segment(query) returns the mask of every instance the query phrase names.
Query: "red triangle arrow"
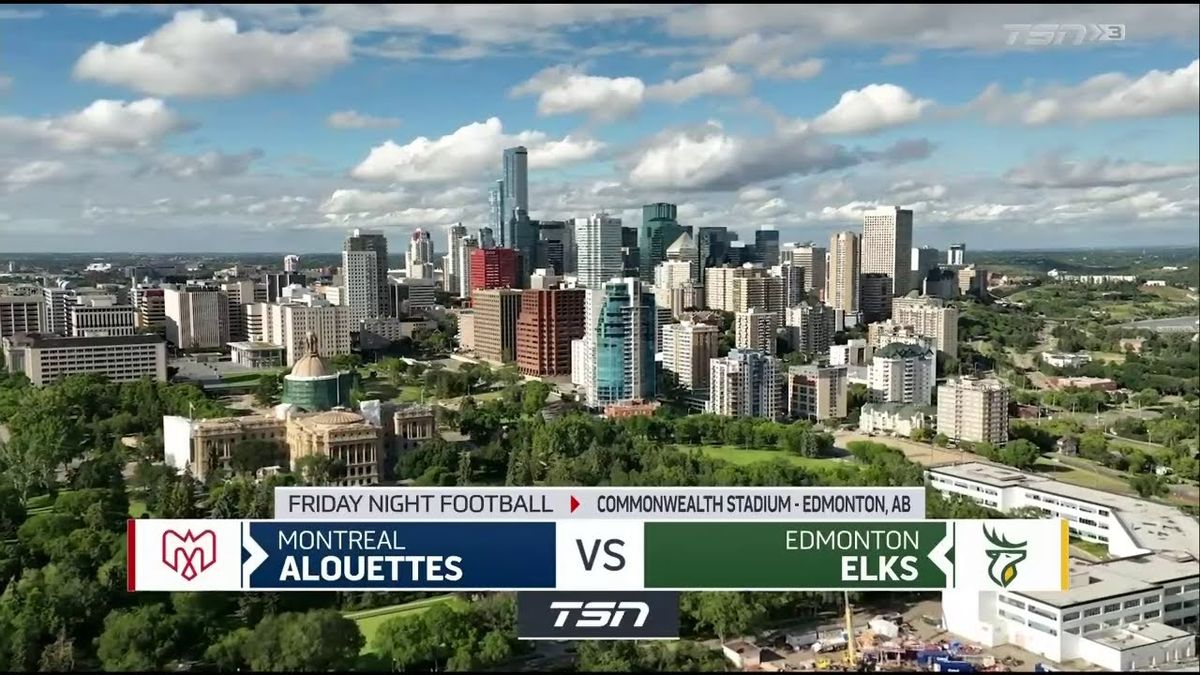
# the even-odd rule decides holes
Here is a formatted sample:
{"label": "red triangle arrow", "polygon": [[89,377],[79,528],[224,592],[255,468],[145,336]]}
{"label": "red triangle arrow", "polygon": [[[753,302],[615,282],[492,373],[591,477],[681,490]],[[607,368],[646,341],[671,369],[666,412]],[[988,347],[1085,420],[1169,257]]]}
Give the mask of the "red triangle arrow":
{"label": "red triangle arrow", "polygon": [[580,502],[573,496],[570,496],[570,512],[573,513],[580,506]]}

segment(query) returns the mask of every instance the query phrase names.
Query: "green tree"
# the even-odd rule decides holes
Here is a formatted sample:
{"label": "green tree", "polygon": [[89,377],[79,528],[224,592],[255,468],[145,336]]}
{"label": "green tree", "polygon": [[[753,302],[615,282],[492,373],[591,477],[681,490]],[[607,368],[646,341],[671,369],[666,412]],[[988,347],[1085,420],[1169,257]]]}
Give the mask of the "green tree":
{"label": "green tree", "polygon": [[937,447],[944,448],[949,445],[949,438],[946,434],[939,432],[933,438],[933,442]]}
{"label": "green tree", "polygon": [[543,381],[537,380],[532,380],[524,384],[521,397],[522,413],[527,416],[535,415],[539,413],[545,404],[547,398],[551,391],[551,387]]}
{"label": "green tree", "polygon": [[235,471],[243,473],[254,473],[257,469],[278,464],[281,460],[279,447],[273,442],[263,439],[242,439],[235,444],[231,453],[230,465]]}
{"label": "green tree", "polygon": [[998,455],[1000,462],[1021,469],[1031,469],[1040,457],[1040,449],[1030,441],[1025,439],[1017,439],[1010,442],[998,451]]}
{"label": "green tree", "polygon": [[337,371],[346,371],[355,372],[362,364],[362,357],[357,354],[336,354],[329,359],[331,364]]}
{"label": "green tree", "polygon": [[1152,388],[1144,388],[1132,397],[1135,403],[1140,407],[1149,407],[1158,405],[1161,399],[1159,392]]}
{"label": "green tree", "polygon": [[733,636],[747,633],[760,627],[766,617],[766,609],[755,594],[742,592],[715,592],[713,593],[687,593],[683,596],[681,610],[692,618],[698,628],[708,628],[723,640]]}
{"label": "green tree", "polygon": [[162,605],[152,604],[129,610],[117,610],[108,615],[97,644],[97,654],[105,671],[161,671],[177,653],[180,641],[177,628],[178,622]]}
{"label": "green tree", "polygon": [[318,486],[328,485],[344,476],[346,468],[343,462],[339,459],[335,459],[323,454],[310,454],[295,460],[296,472],[307,485]]}
{"label": "green tree", "polygon": [[277,404],[282,390],[283,378],[280,374],[274,374],[268,373],[260,376],[257,384],[254,390],[254,398],[257,405],[265,407]]}
{"label": "green tree", "polygon": [[911,440],[918,442],[928,442],[934,438],[934,432],[932,429],[925,427],[918,427],[913,429],[910,435]]}
{"label": "green tree", "polygon": [[1169,494],[1169,486],[1159,475],[1148,473],[1133,475],[1129,480],[1130,486],[1143,498],[1161,497]]}
{"label": "green tree", "polygon": [[364,644],[364,639],[356,623],[344,617],[336,611],[326,609],[299,613],[286,613],[268,617],[255,627],[253,635],[245,647],[246,661],[253,670],[319,672],[334,670],[340,671],[351,670]]}

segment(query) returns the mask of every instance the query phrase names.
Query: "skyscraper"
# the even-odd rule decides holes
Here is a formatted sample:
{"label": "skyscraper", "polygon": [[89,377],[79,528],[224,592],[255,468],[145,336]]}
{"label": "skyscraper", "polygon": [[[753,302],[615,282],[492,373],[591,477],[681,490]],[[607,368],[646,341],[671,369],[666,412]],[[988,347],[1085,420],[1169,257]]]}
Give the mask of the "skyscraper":
{"label": "skyscraper", "polygon": [[517,340],[516,357],[521,374],[539,376],[569,375],[571,371],[571,342],[584,336],[586,289],[531,289],[523,291],[517,327]]}
{"label": "skyscraper", "polygon": [[300,258],[296,255],[286,255],[283,260],[283,270],[286,272],[298,272]]}
{"label": "skyscraper", "polygon": [[406,263],[408,277],[416,279],[431,279],[433,267],[433,245],[430,233],[418,228],[411,235]]}
{"label": "skyscraper", "polygon": [[940,255],[940,250],[927,246],[912,249],[911,258],[911,269],[910,290],[921,290],[925,279],[929,272],[937,267]]}
{"label": "skyscraper", "polygon": [[899,297],[892,300],[892,317],[896,324],[913,327],[917,335],[931,339],[936,349],[952,357],[957,358],[958,337],[958,310],[952,306],[948,306],[943,299],[932,297]]}
{"label": "skyscraper", "polygon": [[640,257],[640,278],[648,283],[653,282],[653,271],[655,266],[666,258],[666,249],[677,240],[684,230],[676,221],[677,209],[676,205],[667,203],[655,203],[642,206],[643,216],[638,242]]}
{"label": "skyscraper", "polygon": [[755,232],[755,238],[756,260],[765,266],[770,267],[779,264],[780,254],[780,236],[778,231],[764,228]]}
{"label": "skyscraper", "polygon": [[894,293],[893,278],[886,274],[880,273],[863,273],[860,277],[859,284],[860,309],[864,323],[871,323],[888,319],[891,315],[891,301]]}
{"label": "skyscraper", "polygon": [[495,248],[493,249],[477,249],[472,252],[470,266],[470,294],[473,299],[476,290],[482,289],[509,288],[515,289],[520,287],[520,268],[518,255],[514,250],[506,248]]}
{"label": "skyscraper", "polygon": [[478,242],[479,248],[486,249],[496,248],[496,244],[495,233],[500,230],[489,227],[484,227],[479,229],[478,234]]}
{"label": "skyscraper", "polygon": [[825,264],[826,252],[825,247],[817,247],[810,242],[793,248],[791,253],[792,263],[805,269],[804,284],[806,292],[816,291],[823,294],[825,292],[826,274]]}
{"label": "skyscraper", "polygon": [[735,345],[737,349],[752,350],[763,352],[772,355],[776,354],[776,335],[779,324],[779,314],[755,308],[735,313]]}
{"label": "skyscraper", "polygon": [[574,224],[577,249],[577,270],[578,284],[585,288],[599,290],[605,283],[614,278],[621,278],[623,267],[621,248],[621,220],[604,213],[597,213],[587,218],[576,218]]}
{"label": "skyscraper", "polygon": [[[388,255],[387,240],[383,232],[355,229],[345,241],[343,249],[343,301],[350,305],[353,322],[368,318],[394,315],[387,289]],[[347,257],[347,253],[360,253],[373,252],[375,257],[359,255]],[[368,267],[373,278],[366,278]],[[353,282],[355,288],[352,292],[350,287]]]}
{"label": "skyscraper", "polygon": [[690,234],[685,231],[665,250],[665,257],[667,261],[689,262],[690,268],[689,274],[692,282],[699,282],[699,269],[700,265],[699,252]]}
{"label": "skyscraper", "polygon": [[640,276],[640,250],[638,246],[638,228],[634,227],[622,227],[621,232],[621,248],[624,272],[621,277],[626,277],[631,276],[636,277]]}
{"label": "skyscraper", "polygon": [[859,311],[859,276],[861,272],[859,260],[859,238],[854,232],[844,231],[831,237],[829,250],[828,281],[826,289],[827,304],[831,305],[835,310],[841,310],[848,314]]}
{"label": "skyscraper", "polygon": [[966,243],[957,243],[955,244],[951,244],[948,250],[947,260],[947,264],[953,266],[960,266],[965,265],[965,257]]}
{"label": "skyscraper", "polygon": [[521,303],[522,291],[506,288],[489,288],[472,291],[472,301],[475,317],[476,354],[484,360],[500,363],[505,363],[515,360],[517,345],[517,327]]}
{"label": "skyscraper", "polygon": [[913,215],[911,210],[894,207],[882,207],[864,213],[861,249],[861,268],[863,273],[882,273],[892,278],[893,295],[900,295],[908,291],[911,274],[911,260]]}
{"label": "skyscraper", "polygon": [[447,253],[443,266],[443,289],[453,295],[457,295],[461,286],[461,278],[464,272],[460,262],[461,255],[460,250],[468,231],[460,222],[449,227],[447,231]]}
{"label": "skyscraper", "polygon": [[[505,224],[508,220],[507,213],[505,206],[505,181],[502,179],[496,181],[495,185],[489,189],[489,227],[493,233],[499,232],[503,232]],[[484,248],[489,248],[492,246],[487,246]]]}
{"label": "skyscraper", "polygon": [[736,240],[736,234],[731,234],[725,226],[711,226],[698,228],[697,245],[700,262],[699,279],[703,283],[706,279],[706,268],[717,267],[729,262],[729,248],[732,241]]}
{"label": "skyscraper", "polygon": [[480,249],[477,238],[469,235],[460,238],[457,246],[454,250],[456,257],[456,268],[458,272],[457,289],[450,291],[460,297],[469,297],[471,280],[471,260],[475,251]]}
{"label": "skyscraper", "polygon": [[529,211],[528,192],[528,158],[527,149],[523,146],[516,146],[503,150],[503,195],[505,200],[506,218],[514,211],[518,209]]}
{"label": "skyscraper", "polygon": [[577,249],[574,236],[574,224],[563,221],[535,221],[533,224],[537,237],[534,268],[551,269],[559,275],[575,272],[577,264]]}
{"label": "skyscraper", "polygon": [[604,284],[595,339],[595,376],[589,403],[595,406],[604,406],[631,401],[654,399],[655,391],[655,348],[656,334],[655,307],[651,295],[643,294],[640,280],[632,278],[610,280]]}

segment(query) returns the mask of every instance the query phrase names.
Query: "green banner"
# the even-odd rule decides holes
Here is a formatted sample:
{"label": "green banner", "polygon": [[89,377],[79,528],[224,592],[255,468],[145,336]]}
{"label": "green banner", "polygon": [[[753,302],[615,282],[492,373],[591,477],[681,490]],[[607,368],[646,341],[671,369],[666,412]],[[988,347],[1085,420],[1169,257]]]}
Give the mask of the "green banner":
{"label": "green banner", "polygon": [[948,581],[951,525],[944,521],[919,522],[649,522],[645,523],[645,587],[649,589],[939,589],[949,586]]}

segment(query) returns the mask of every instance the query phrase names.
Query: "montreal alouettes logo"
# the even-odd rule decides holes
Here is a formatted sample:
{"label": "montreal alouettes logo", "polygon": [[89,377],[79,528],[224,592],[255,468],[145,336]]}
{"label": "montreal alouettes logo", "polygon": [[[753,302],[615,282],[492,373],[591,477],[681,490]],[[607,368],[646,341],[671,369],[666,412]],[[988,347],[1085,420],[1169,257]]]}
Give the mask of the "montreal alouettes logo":
{"label": "montreal alouettes logo", "polygon": [[215,563],[217,550],[217,539],[214,530],[205,530],[195,533],[190,529],[181,534],[173,529],[165,531],[162,538],[162,560],[165,565],[182,576],[186,581],[191,581]]}

